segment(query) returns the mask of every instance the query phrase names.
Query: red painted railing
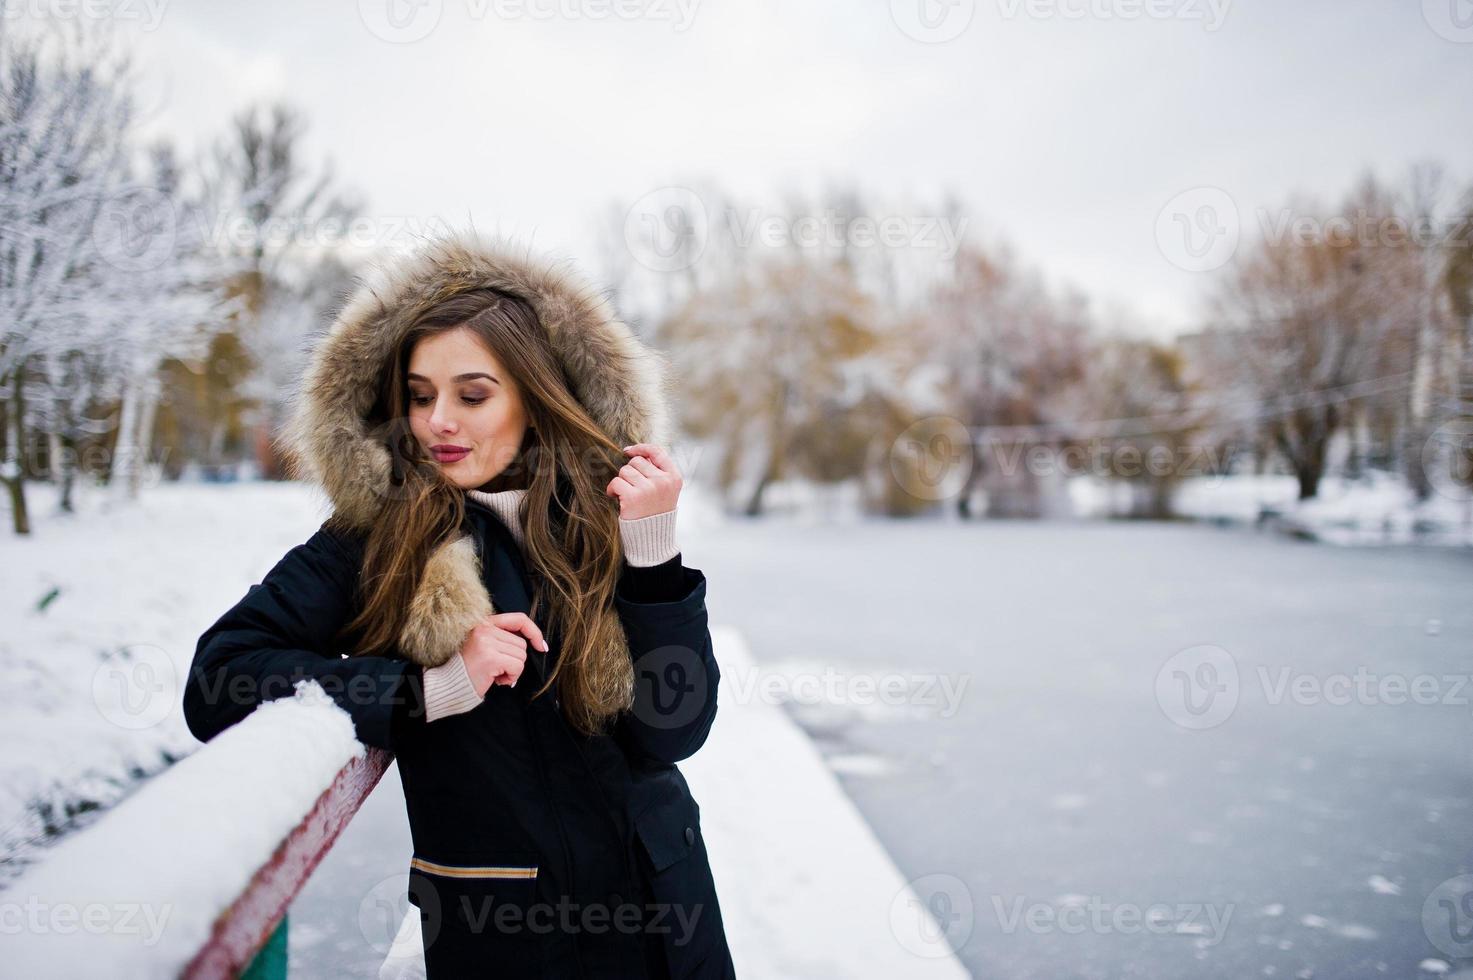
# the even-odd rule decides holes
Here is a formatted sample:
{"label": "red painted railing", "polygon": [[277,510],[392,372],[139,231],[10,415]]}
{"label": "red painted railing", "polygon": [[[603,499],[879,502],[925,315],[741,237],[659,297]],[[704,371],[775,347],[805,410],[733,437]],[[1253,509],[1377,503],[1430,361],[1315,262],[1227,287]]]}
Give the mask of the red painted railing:
{"label": "red painted railing", "polygon": [[189,980],[209,980],[239,976],[266,943],[298,893],[392,762],[393,756],[383,749],[369,747],[363,757],[351,761],[344,767],[298,826],[282,841],[267,864],[258,870],[236,901],[216,919],[211,937],[180,975]]}

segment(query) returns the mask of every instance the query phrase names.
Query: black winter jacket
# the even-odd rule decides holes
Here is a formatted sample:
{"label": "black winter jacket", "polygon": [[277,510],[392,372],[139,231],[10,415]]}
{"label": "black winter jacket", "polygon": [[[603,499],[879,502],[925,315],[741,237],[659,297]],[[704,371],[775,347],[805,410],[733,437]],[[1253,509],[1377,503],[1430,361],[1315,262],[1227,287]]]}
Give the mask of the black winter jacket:
{"label": "black winter jacket", "polygon": [[[705,575],[675,559],[653,568],[625,567],[615,601],[635,663],[638,701],[607,736],[582,737],[563,720],[556,686],[534,700],[560,645],[540,622],[551,651],[529,649],[523,677],[516,687],[492,686],[475,710],[427,722],[420,666],[395,656],[347,656],[331,640],[356,612],[362,541],[324,528],[292,550],[200,637],[184,694],[184,715],[194,735],[206,741],[247,715],[262,700],[291,695],[295,681],[313,677],[351,717],[362,742],[394,752],[406,799],[414,853],[409,858],[409,900],[419,908],[429,978],[478,976],[572,978],[727,978],[735,976],[701,830],[700,809],[676,764],[701,748],[716,714],[719,675],[707,623]],[[533,583],[514,538],[492,511],[468,498],[467,521],[481,557],[483,582],[499,610],[529,612]]]}

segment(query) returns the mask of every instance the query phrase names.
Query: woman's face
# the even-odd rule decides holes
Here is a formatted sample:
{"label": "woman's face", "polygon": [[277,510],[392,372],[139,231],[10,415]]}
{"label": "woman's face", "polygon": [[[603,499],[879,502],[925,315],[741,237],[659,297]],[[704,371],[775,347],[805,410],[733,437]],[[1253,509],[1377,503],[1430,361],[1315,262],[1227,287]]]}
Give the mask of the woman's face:
{"label": "woman's face", "polygon": [[527,429],[527,419],[519,389],[494,356],[469,329],[458,327],[418,340],[411,354],[407,382],[410,393],[408,412],[414,436],[454,484],[464,489],[480,488],[514,462]]}

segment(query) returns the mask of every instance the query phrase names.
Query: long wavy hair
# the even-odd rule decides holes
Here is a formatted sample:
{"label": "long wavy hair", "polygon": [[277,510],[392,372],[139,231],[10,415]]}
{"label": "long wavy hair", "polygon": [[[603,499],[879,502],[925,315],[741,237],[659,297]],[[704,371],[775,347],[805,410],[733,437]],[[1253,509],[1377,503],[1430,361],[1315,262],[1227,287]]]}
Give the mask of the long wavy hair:
{"label": "long wavy hair", "polygon": [[615,716],[633,704],[634,675],[613,600],[623,560],[616,501],[603,491],[627,459],[582,407],[529,302],[495,288],[465,290],[417,315],[383,372],[368,424],[381,435],[394,463],[393,485],[380,518],[367,533],[360,583],[362,611],[343,628],[359,654],[385,654],[394,648],[430,555],[440,546],[466,532],[465,492],[446,477],[410,431],[407,373],[414,346],[423,339],[455,328],[466,327],[491,351],[519,388],[529,424],[519,454],[481,490],[526,489],[519,515],[524,533],[524,556],[533,580],[531,613],[560,650],[546,683],[531,696],[542,696],[557,680],[565,719],[585,735],[602,733]]}

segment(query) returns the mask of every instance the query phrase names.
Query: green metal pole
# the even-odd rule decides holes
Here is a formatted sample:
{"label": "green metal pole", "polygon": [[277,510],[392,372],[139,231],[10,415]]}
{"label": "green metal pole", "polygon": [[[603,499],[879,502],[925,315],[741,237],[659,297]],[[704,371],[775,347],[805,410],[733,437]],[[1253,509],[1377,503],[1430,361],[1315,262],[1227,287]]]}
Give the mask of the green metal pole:
{"label": "green metal pole", "polygon": [[287,938],[288,918],[284,915],[264,945],[241,975],[241,980],[286,980],[288,959],[287,952]]}

